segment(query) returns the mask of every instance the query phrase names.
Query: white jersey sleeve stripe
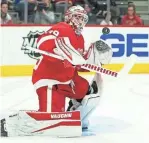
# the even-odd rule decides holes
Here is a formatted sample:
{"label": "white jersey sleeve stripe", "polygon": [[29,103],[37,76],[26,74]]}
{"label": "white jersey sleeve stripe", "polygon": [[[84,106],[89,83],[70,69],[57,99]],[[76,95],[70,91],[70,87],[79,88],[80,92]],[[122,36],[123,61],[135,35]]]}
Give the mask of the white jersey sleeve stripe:
{"label": "white jersey sleeve stripe", "polygon": [[[66,46],[67,44],[67,48],[68,46],[70,50],[77,55],[82,57],[82,55],[72,46],[68,37],[64,37],[63,40],[65,44]],[[79,42],[79,41],[78,40],[78,42]]]}
{"label": "white jersey sleeve stripe", "polygon": [[64,58],[68,60],[68,61],[74,65],[78,65],[85,64],[86,62],[86,61],[80,53],[72,46],[68,37],[62,37],[60,38],[56,38],[55,41],[56,46],[61,53],[62,53]]}
{"label": "white jersey sleeve stripe", "polygon": [[60,38],[61,46],[62,44],[63,48],[62,50],[64,50],[67,54],[68,56],[69,54],[69,57],[72,61],[72,56],[68,49],[70,48],[65,44],[65,43],[63,39],[65,38]]}
{"label": "white jersey sleeve stripe", "polygon": [[70,52],[65,48],[63,44],[64,44],[60,38],[56,38],[58,39],[55,39],[55,42],[56,46],[61,53],[63,54],[64,58],[68,60],[68,61],[72,63],[72,57]]}

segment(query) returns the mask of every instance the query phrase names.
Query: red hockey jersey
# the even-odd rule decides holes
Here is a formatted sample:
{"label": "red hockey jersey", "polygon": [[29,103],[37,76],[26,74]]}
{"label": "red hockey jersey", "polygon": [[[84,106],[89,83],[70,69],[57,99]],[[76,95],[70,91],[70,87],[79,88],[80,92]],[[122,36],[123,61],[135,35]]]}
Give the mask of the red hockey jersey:
{"label": "red hockey jersey", "polygon": [[[64,61],[54,58],[43,55],[42,55],[41,59],[37,61],[36,65],[33,71],[32,79],[33,83],[36,83],[38,80],[43,79],[50,79],[57,80],[61,82],[65,82],[71,79],[74,75],[75,71],[76,71],[74,66],[70,64],[69,66],[65,66]],[[62,22],[55,25],[51,28],[45,33],[39,37],[37,41],[37,45],[38,49],[49,52],[54,54],[58,54],[57,50],[56,52],[55,38],[58,37],[68,37],[72,46],[78,51],[78,52],[83,54],[84,50],[84,39],[82,35],[77,35],[73,29],[69,24]],[[64,44],[63,42],[62,44]]]}

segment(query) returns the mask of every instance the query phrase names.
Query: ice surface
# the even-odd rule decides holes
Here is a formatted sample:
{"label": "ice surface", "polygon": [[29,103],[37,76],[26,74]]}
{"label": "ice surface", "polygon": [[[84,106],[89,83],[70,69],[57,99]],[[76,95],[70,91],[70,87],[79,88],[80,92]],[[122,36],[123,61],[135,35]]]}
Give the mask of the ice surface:
{"label": "ice surface", "polygon": [[[32,142],[41,143],[149,143],[149,75],[147,74],[145,75],[130,75],[120,81],[116,81],[116,80],[105,77],[104,82],[105,87],[104,88],[104,92],[99,105],[95,111],[90,119],[90,126],[89,131],[84,132],[82,137],[78,138],[65,138],[43,137],[22,137],[4,138],[0,138],[0,143],[34,143]],[[37,97],[32,86],[30,77],[19,77],[17,78],[1,78],[0,80],[2,84],[0,96],[0,116],[2,117],[14,110],[27,109],[31,110],[38,109],[37,102]],[[87,79],[91,80],[91,76],[86,76]]]}

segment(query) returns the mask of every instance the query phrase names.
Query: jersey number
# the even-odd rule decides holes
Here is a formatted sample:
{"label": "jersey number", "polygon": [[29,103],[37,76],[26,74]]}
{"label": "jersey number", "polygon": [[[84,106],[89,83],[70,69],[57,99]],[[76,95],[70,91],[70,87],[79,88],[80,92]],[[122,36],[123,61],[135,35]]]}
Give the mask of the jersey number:
{"label": "jersey number", "polygon": [[48,31],[49,33],[57,37],[58,37],[59,33],[59,31],[55,30],[52,30]]}

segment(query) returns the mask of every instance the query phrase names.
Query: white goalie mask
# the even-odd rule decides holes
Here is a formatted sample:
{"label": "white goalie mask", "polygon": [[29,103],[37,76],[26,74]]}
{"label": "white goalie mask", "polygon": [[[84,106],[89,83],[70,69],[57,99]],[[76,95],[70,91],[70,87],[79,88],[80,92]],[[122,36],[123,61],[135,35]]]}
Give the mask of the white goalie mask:
{"label": "white goalie mask", "polygon": [[80,35],[83,29],[84,28],[88,21],[88,17],[87,13],[84,9],[83,7],[79,6],[73,6],[71,7],[66,11],[65,16],[65,22],[66,22],[72,25],[75,30],[76,34]]}

